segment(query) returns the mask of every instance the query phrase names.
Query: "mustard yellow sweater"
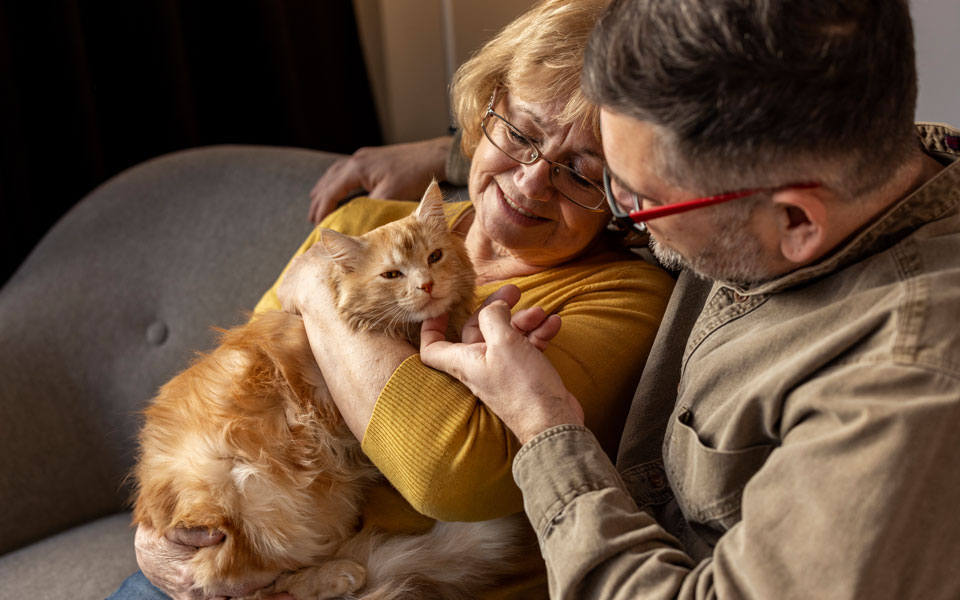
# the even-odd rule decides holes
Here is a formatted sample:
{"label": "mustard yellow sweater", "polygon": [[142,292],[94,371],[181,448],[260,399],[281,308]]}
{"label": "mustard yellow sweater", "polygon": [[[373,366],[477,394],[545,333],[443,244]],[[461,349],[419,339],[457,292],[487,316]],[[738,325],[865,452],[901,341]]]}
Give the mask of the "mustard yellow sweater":
{"label": "mustard yellow sweater", "polygon": [[[363,517],[390,531],[413,531],[428,528],[434,519],[449,521],[474,521],[494,518],[523,511],[522,498],[511,476],[511,463],[520,445],[511,433],[468,389],[452,377],[424,366],[416,354],[398,367],[379,396],[361,446],[403,498],[388,488],[373,494]],[[588,256],[536,274],[483,285],[477,291],[478,302],[507,282],[518,286],[523,296],[515,309],[536,306],[562,317],[562,329],[545,352],[568,388],[583,405],[587,427],[593,431],[609,455],[615,456],[623,422],[674,282],[670,275],[622,250],[600,250]],[[320,228],[329,228],[355,236],[412,213],[417,203],[357,198],[327,217],[297,251],[298,256],[318,241]],[[255,313],[280,307],[275,291],[283,274],[256,306]],[[449,207],[451,223],[473,207],[467,202]],[[530,591],[517,592],[497,597],[530,597]]]}

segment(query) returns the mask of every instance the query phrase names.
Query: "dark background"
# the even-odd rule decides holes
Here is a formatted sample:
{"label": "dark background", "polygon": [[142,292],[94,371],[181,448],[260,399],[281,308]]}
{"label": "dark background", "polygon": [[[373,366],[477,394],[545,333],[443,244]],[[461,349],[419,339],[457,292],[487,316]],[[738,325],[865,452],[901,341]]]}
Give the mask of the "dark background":
{"label": "dark background", "polygon": [[[223,143],[286,145],[349,153],[361,146],[381,143],[381,135],[364,65],[351,0],[0,0],[0,241],[3,253],[0,284],[5,282],[47,230],[86,193],[111,176],[146,159],[183,148]],[[303,202],[305,220],[309,199],[305,197],[269,201]]]}

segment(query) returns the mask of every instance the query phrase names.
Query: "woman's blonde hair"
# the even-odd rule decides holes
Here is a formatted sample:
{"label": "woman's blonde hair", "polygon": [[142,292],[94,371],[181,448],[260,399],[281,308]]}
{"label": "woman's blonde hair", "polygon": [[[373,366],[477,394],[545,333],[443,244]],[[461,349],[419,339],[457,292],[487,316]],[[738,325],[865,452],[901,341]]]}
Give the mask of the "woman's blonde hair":
{"label": "woman's blonde hair", "polygon": [[494,90],[500,86],[532,103],[566,98],[563,109],[555,117],[563,126],[578,122],[594,132],[599,141],[599,111],[580,91],[580,81],[584,52],[590,32],[610,0],[544,0],[505,27],[456,71],[451,91],[454,116],[462,132],[461,149],[467,156],[472,157],[482,135],[480,123]]}

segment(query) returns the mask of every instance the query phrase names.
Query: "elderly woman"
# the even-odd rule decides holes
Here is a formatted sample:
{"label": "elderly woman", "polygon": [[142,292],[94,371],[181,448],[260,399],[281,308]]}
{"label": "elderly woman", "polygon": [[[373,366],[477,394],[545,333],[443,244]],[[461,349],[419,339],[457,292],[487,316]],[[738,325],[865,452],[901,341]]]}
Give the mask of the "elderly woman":
{"label": "elderly woman", "polygon": [[[616,451],[620,429],[641,369],[635,358],[647,356],[673,284],[671,276],[619,247],[605,230],[610,218],[602,186],[603,161],[596,108],[587,103],[579,88],[582,54],[588,35],[606,0],[548,0],[511,23],[458,71],[453,90],[455,113],[462,130],[462,152],[472,159],[469,174],[469,201],[449,206],[450,224],[463,234],[477,273],[477,298],[489,297],[506,283],[517,287],[498,292],[513,303],[522,291],[519,309],[537,306],[562,318],[563,327],[544,352],[572,393],[592,401],[584,405],[585,421],[611,456]],[[511,477],[511,462],[520,445],[496,417],[456,379],[423,366],[413,345],[368,332],[352,333],[337,318],[330,304],[309,291],[320,264],[309,251],[320,235],[315,230],[297,253],[306,258],[294,261],[257,306],[256,311],[280,308],[279,287],[285,308],[301,311],[319,365],[326,374],[332,393],[349,427],[362,441],[362,448],[392,484],[371,492],[363,523],[396,532],[423,531],[436,520],[481,521],[523,511],[521,495]],[[355,236],[414,211],[415,203],[358,198],[327,217],[321,225]],[[139,534],[138,557],[149,578],[176,598],[190,598],[182,558],[172,562],[177,569],[161,565],[172,543]],[[528,598],[546,596],[544,568],[531,543],[531,566],[498,588],[495,597]],[[150,597],[118,593],[117,598]],[[620,340],[614,349],[608,340]]]}

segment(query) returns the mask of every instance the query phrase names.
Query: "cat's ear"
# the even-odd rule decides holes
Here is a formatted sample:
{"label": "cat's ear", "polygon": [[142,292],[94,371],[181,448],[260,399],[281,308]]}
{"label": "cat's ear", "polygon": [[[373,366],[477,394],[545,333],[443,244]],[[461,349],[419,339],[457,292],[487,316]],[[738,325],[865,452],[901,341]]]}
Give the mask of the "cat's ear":
{"label": "cat's ear", "polygon": [[345,271],[350,272],[356,270],[363,246],[363,242],[359,239],[330,229],[322,229],[318,244],[322,246],[326,252],[327,256]]}
{"label": "cat's ear", "polygon": [[416,211],[417,218],[420,222],[438,224],[445,228],[447,227],[447,223],[443,206],[443,197],[436,179],[431,182],[422,198],[420,203]]}

